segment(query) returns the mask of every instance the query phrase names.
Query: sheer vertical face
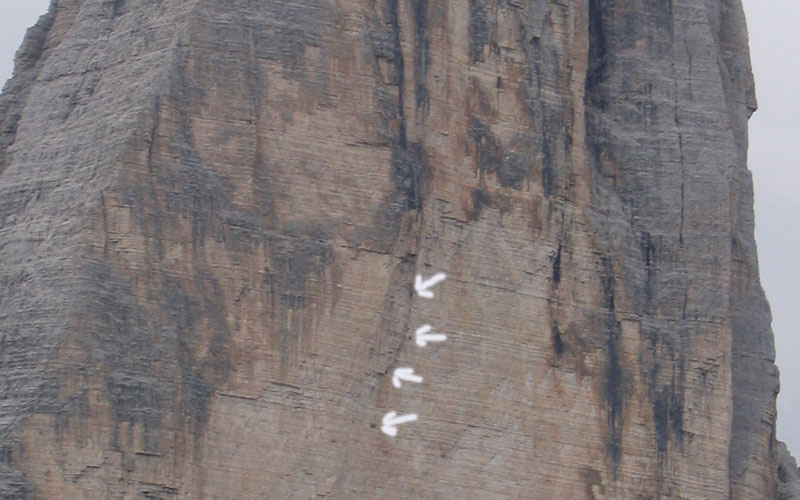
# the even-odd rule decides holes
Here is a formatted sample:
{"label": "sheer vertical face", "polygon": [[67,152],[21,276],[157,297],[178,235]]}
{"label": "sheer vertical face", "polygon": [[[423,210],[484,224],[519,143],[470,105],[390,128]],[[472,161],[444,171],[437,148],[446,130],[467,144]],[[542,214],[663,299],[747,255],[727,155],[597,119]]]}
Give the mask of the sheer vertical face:
{"label": "sheer vertical face", "polygon": [[[24,93],[4,95],[0,220],[4,236],[0,319],[6,327],[7,416],[20,417],[2,430],[13,437],[9,486],[43,496],[97,497],[172,494],[185,498],[504,498],[631,497],[640,493],[686,498],[767,495],[774,489],[774,373],[767,307],[758,283],[752,232],[752,194],[745,160],[747,109],[754,105],[743,20],[738,5],[688,1],[647,7],[629,2],[355,1],[246,2],[104,2],[60,3],[26,44],[31,64],[18,81]],[[414,291],[417,273],[426,279],[441,272],[448,278],[432,287],[433,298]],[[397,368],[412,368],[420,383],[409,379],[392,381]]]}

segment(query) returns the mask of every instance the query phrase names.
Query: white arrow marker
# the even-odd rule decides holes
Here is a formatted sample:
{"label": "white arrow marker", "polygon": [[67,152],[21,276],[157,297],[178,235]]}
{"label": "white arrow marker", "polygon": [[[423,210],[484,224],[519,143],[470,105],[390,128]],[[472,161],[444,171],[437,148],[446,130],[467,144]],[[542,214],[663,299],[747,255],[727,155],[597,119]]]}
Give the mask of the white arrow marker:
{"label": "white arrow marker", "polygon": [[394,372],[392,380],[394,387],[401,388],[401,379],[409,382],[419,383],[423,381],[422,377],[414,374],[413,372],[413,368],[397,368]]}
{"label": "white arrow marker", "polygon": [[415,289],[419,296],[426,298],[433,298],[434,295],[433,292],[426,290],[441,281],[446,277],[444,273],[438,273],[424,282],[421,275],[416,275],[415,285]]}
{"label": "white arrow marker", "polygon": [[397,432],[396,425],[411,422],[417,420],[417,414],[408,414],[397,417],[397,413],[394,411],[390,411],[382,418],[382,432],[392,437],[396,436]]}
{"label": "white arrow marker", "polygon": [[416,330],[415,334],[416,336],[416,344],[421,347],[425,347],[428,342],[441,342],[446,340],[446,335],[442,334],[427,334],[427,332],[431,331],[432,327],[426,324]]}

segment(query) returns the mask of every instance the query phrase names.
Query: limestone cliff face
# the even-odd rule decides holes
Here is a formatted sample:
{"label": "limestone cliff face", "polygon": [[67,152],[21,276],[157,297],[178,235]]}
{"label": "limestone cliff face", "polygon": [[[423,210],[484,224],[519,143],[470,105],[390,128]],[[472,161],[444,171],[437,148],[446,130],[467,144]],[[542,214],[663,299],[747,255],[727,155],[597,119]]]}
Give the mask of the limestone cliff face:
{"label": "limestone cliff face", "polygon": [[[208,498],[426,498],[788,498],[786,467],[780,481],[774,417],[777,388],[769,310],[760,286],[753,234],[752,185],[746,165],[747,119],[756,107],[740,0],[605,1],[521,0],[233,0],[55,0],[17,54],[17,70],[0,98],[0,488],[2,498]],[[447,273],[431,301],[413,293],[414,276]],[[447,342],[420,348],[410,339],[425,322],[448,334]],[[391,438],[379,431],[387,411],[420,415]],[[394,389],[390,375],[401,366],[412,366],[425,382]]]}

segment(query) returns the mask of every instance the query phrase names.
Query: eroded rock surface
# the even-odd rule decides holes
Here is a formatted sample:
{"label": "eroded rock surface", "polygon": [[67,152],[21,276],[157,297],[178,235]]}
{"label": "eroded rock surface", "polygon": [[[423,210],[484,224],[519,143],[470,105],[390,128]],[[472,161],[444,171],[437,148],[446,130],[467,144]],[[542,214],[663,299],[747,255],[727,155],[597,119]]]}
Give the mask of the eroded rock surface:
{"label": "eroded rock surface", "polygon": [[[768,304],[760,287],[753,234],[752,183],[746,166],[747,120],[756,107],[741,1],[351,0],[244,1],[55,0],[18,52],[16,73],[0,98],[0,493],[5,498],[398,498],[787,498],[788,461],[780,459],[774,432],[777,382]],[[431,301],[413,294],[414,275],[448,274]],[[392,439],[379,431],[387,411],[420,414]],[[448,334],[448,342],[421,349],[410,339],[424,322]],[[426,383],[394,389],[390,374],[411,365]]]}
{"label": "eroded rock surface", "polygon": [[791,500],[800,499],[800,471],[794,458],[789,452],[786,446],[783,442],[778,442],[778,462],[779,500]]}

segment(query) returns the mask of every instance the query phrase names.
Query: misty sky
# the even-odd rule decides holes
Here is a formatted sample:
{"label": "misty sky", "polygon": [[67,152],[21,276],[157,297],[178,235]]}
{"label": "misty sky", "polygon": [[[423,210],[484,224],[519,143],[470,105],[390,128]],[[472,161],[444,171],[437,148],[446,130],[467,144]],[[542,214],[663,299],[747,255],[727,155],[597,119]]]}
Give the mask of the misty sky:
{"label": "misty sky", "polygon": [[[800,280],[800,261],[794,261],[800,254],[800,171],[797,167],[800,156],[800,67],[797,63],[800,52],[800,6],[799,0],[744,0],[750,35],[751,56],[754,70],[759,109],[750,120],[750,143],[749,166],[753,173],[755,188],[756,232],[762,282],[772,309],[778,364],[781,374],[781,393],[778,400],[778,438],[786,442],[796,456],[800,455],[800,359],[800,338],[797,334],[800,321],[800,306],[795,291]],[[3,24],[0,33],[0,82],[4,82],[12,74],[14,53],[21,43],[26,29],[48,8],[49,0],[0,0],[0,18]]]}

